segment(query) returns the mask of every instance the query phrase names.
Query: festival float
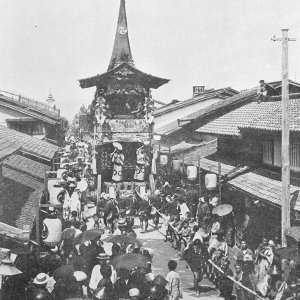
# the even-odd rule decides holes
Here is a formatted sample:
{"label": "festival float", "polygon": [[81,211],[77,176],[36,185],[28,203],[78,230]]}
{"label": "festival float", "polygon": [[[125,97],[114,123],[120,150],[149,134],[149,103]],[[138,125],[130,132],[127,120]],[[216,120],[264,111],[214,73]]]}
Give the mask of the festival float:
{"label": "festival float", "polygon": [[150,173],[155,173],[156,156],[153,148],[154,102],[151,95],[151,89],[156,89],[170,81],[167,79],[159,78],[143,72],[136,68],[132,57],[129,40],[125,4],[125,0],[121,0],[115,40],[112,54],[107,71],[99,75],[79,80],[81,88],[97,87],[91,107],[91,116],[89,121],[93,123],[94,158],[96,165],[98,180],[98,191],[109,193],[112,198],[117,192],[121,195],[137,189],[142,194],[154,189],[154,180]]}

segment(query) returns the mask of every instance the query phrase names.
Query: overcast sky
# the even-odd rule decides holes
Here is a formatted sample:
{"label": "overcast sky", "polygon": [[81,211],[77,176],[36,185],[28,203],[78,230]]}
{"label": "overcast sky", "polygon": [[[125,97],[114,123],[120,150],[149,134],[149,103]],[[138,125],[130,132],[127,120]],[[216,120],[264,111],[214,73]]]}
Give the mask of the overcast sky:
{"label": "overcast sky", "polygon": [[[132,53],[136,65],[141,71],[172,80],[167,84],[152,93],[155,98],[164,102],[174,99],[184,100],[192,96],[192,85],[204,85],[209,88],[220,88],[230,86],[238,90],[252,87],[257,85],[258,80],[272,81],[281,79],[281,42],[270,42],[273,35],[280,37],[282,28],[289,28],[291,37],[298,38],[298,42],[289,42],[290,69],[290,79],[300,79],[300,1],[273,0],[128,0],[126,2],[129,35]],[[0,14],[0,90],[9,90],[26,95],[37,100],[43,101],[47,98],[50,88],[58,106],[64,115],[71,120],[82,104],[88,105],[92,101],[95,88],[83,89],[79,87],[78,79],[106,72],[112,50],[119,8],[119,0],[0,0],[1,7]]]}

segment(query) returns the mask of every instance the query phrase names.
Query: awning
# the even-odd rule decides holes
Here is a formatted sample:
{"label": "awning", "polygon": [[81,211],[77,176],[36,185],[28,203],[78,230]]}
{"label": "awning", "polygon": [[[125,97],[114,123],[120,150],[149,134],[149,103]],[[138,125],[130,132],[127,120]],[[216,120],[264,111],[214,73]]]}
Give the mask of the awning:
{"label": "awning", "polygon": [[[246,193],[250,196],[270,203],[273,205],[280,207],[281,205],[281,192],[282,184],[280,181],[271,179],[267,177],[253,173],[254,172],[247,172],[247,173],[239,175],[227,181],[227,185],[232,188]],[[300,187],[290,185],[291,199],[291,209],[296,211],[300,211]],[[204,158],[202,158],[200,162],[200,168],[208,172],[218,174],[218,162],[214,161]],[[197,156],[194,151],[186,156],[185,157],[185,163],[189,164],[198,165],[198,160]],[[221,175],[223,176],[232,171],[236,167],[229,165],[221,163]]]}

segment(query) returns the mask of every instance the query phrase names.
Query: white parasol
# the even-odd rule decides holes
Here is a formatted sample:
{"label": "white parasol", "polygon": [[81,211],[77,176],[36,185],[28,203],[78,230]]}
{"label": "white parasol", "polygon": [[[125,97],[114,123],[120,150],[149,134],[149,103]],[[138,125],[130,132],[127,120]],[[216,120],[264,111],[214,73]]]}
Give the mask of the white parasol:
{"label": "white parasol", "polygon": [[121,151],[123,150],[121,149],[123,149],[121,144],[117,142],[114,142],[113,145],[114,147]]}

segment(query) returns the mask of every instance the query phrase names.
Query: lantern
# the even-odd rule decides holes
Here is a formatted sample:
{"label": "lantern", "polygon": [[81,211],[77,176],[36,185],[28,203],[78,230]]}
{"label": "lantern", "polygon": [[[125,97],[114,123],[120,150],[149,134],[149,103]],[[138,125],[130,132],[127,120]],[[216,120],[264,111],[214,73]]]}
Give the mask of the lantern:
{"label": "lantern", "polygon": [[182,163],[182,161],[177,159],[174,159],[173,162],[173,170],[175,171],[179,171]]}
{"label": "lantern", "polygon": [[188,166],[186,171],[187,175],[187,179],[190,180],[195,180],[197,177],[197,167],[195,166]]}
{"label": "lantern", "polygon": [[205,186],[207,190],[212,190],[216,189],[217,185],[217,175],[215,174],[206,174],[205,177]]}
{"label": "lantern", "polygon": [[162,155],[160,155],[160,165],[164,166],[168,164],[168,156],[164,154]]}
{"label": "lantern", "polygon": [[61,187],[57,186],[59,182],[57,179],[49,179],[48,182],[48,186],[49,198],[50,204],[57,205],[62,204],[63,201],[61,201],[58,199],[62,196],[62,192],[65,190]]}
{"label": "lantern", "polygon": [[50,247],[53,247],[57,245],[61,242],[62,227],[62,223],[61,220],[55,217],[47,217],[43,222],[42,238],[45,244]]}

